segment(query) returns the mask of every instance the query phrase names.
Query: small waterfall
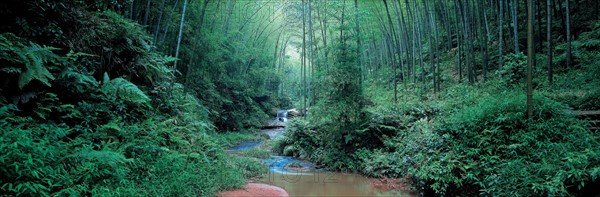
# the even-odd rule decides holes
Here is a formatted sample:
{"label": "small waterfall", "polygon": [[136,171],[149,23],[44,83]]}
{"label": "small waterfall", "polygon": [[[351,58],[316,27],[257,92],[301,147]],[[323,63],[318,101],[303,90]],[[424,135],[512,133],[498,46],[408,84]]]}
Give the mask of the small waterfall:
{"label": "small waterfall", "polygon": [[288,111],[286,110],[279,110],[277,111],[277,115],[276,119],[277,121],[286,122],[287,120],[288,115]]}

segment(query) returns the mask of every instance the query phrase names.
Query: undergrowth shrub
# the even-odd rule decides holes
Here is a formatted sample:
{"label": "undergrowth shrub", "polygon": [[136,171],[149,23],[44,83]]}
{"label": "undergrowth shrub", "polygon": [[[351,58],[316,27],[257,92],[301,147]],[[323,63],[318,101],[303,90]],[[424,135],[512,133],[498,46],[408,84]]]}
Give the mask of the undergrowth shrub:
{"label": "undergrowth shrub", "polygon": [[[563,66],[557,65],[557,75],[555,75],[553,84],[547,88],[543,90],[543,94],[559,101],[567,104],[575,109],[584,110],[596,110],[600,109],[600,79],[596,76],[600,71],[600,66],[598,49],[600,46],[600,22],[596,22],[592,26],[590,31],[582,33],[572,44],[574,49],[574,67],[570,68]],[[562,44],[557,47],[561,55],[556,56],[556,61],[561,64],[566,63],[566,56],[561,54],[565,51],[566,44]]]}
{"label": "undergrowth shrub", "polygon": [[[215,101],[226,98],[223,105],[207,105],[201,92],[195,92],[176,81],[175,75],[180,73],[169,65],[175,58],[162,55],[157,51],[144,27],[115,12],[94,9],[109,6],[101,2],[91,5],[82,1],[9,1],[0,3],[1,15],[13,22],[0,27],[4,32],[0,36],[0,115],[0,194],[13,196],[212,196],[222,190],[241,187],[247,178],[260,175],[267,170],[259,161],[229,156],[223,149],[224,140],[230,140],[216,134],[218,125],[213,124],[214,111],[223,109],[217,117],[220,122],[239,130],[251,126],[258,126],[268,115],[264,112],[269,103],[259,103],[260,97],[268,94],[262,89],[256,94],[250,94],[245,80],[237,80],[233,76],[208,90],[218,94],[221,88],[227,89],[222,97],[214,97]],[[265,81],[261,78],[254,80],[254,84]],[[262,141],[265,136],[255,136]],[[231,63],[229,68],[240,65]]]}
{"label": "undergrowth shrub", "polygon": [[507,85],[513,85],[522,82],[525,77],[527,66],[527,57],[522,53],[512,53],[503,56],[505,61],[503,67],[499,70],[496,71],[496,74],[502,76],[501,82]]}
{"label": "undergrowth shrub", "polygon": [[292,119],[288,124],[288,129],[276,142],[273,149],[276,152],[280,154],[298,157],[302,159],[305,159],[318,162],[322,162],[323,158],[323,151],[317,151],[318,147],[323,145],[321,141],[321,136],[315,131],[313,126],[309,124],[306,120],[300,119]]}
{"label": "undergrowth shrub", "polygon": [[248,177],[259,176],[266,171],[266,167],[257,160],[241,159],[229,156],[223,151],[222,147],[199,126],[186,123],[184,119],[171,120],[167,119],[159,120],[148,119],[140,123],[127,123],[116,120],[90,131],[79,127],[68,127],[67,125],[41,124],[27,117],[14,116],[13,112],[17,110],[12,104],[1,108],[0,124],[2,131],[0,135],[0,171],[4,175],[0,179],[0,192],[7,194],[34,196],[66,195],[87,196],[129,196],[133,195],[152,196],[188,196],[193,195],[210,196],[221,190],[239,188]]}
{"label": "undergrowth shrub", "polygon": [[[439,194],[469,194],[465,191],[480,191],[479,195],[521,195],[525,194],[546,195],[566,195],[597,185],[598,167],[598,137],[585,128],[583,124],[576,119],[564,113],[565,106],[544,97],[535,96],[534,116],[529,120],[524,118],[525,110],[525,95],[514,91],[508,91],[494,97],[483,98],[477,103],[454,112],[444,120],[444,128],[436,129],[438,137],[429,137],[429,139],[442,139],[443,147],[439,143],[428,145],[423,151],[434,149],[430,153],[419,151],[426,159],[407,170],[415,179],[416,184]],[[419,154],[406,156],[418,158]]]}
{"label": "undergrowth shrub", "polygon": [[366,161],[372,159],[372,154],[377,152],[381,153],[386,152],[379,149],[387,144],[388,139],[393,138],[404,134],[422,120],[429,120],[435,117],[439,108],[434,106],[411,103],[392,108],[388,108],[388,106],[375,105],[364,110],[365,121],[358,125],[357,129],[343,133],[337,143],[331,143],[329,139],[332,137],[330,133],[344,127],[338,126],[345,123],[334,120],[331,116],[343,116],[344,109],[335,109],[336,112],[326,112],[317,105],[312,108],[313,113],[321,114],[321,112],[330,114],[323,117],[304,119],[293,119],[288,125],[288,131],[280,138],[275,141],[273,150],[280,154],[294,156],[309,160],[326,165],[331,169],[360,172],[374,176],[391,175],[391,173],[366,168],[370,167]]}
{"label": "undergrowth shrub", "polygon": [[[470,86],[456,85],[442,92],[443,99],[426,103],[431,107],[416,107],[425,111],[433,110],[435,115],[410,116],[398,116],[402,126],[396,127],[396,135],[383,139],[384,145],[374,148],[363,147],[354,152],[353,158],[360,166],[359,171],[368,176],[402,178],[410,181],[412,186],[424,195],[459,195],[463,196],[480,195],[500,196],[529,195],[543,196],[570,195],[590,195],[598,185],[599,161],[598,136],[586,129],[586,124],[564,112],[567,106],[543,96],[535,96],[534,117],[530,120],[525,119],[525,94],[513,90],[501,91],[506,85],[491,81],[488,89],[476,89]],[[409,108],[401,108],[405,115]],[[395,114],[389,111],[385,114]]]}
{"label": "undergrowth shrub", "polygon": [[241,131],[235,132],[232,131],[220,132],[213,135],[212,136],[217,144],[221,146],[226,148],[230,147],[235,146],[242,142],[251,142],[264,141],[270,138],[269,136],[260,130],[256,129],[249,129]]}

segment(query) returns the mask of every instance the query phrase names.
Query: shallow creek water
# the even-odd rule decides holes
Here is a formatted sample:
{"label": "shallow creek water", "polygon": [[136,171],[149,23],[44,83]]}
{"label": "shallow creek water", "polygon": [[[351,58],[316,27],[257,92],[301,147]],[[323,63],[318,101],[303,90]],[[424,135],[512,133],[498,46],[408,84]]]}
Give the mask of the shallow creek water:
{"label": "shallow creek water", "polygon": [[[297,159],[293,157],[273,155],[267,159],[261,159],[265,164],[269,166],[269,172],[262,178],[258,182],[272,185],[280,187],[286,190],[290,196],[385,196],[416,196],[409,191],[391,190],[386,191],[375,188],[371,186],[372,179],[356,174],[348,174],[336,172],[329,172],[322,169],[315,169],[315,164],[310,162]],[[259,146],[265,142],[242,142],[237,146],[229,148],[228,150],[235,151],[247,150]],[[285,132],[284,128],[276,129],[263,130],[273,140]],[[299,164],[304,167],[293,169],[287,169],[286,165],[293,162]]]}
{"label": "shallow creek water", "polygon": [[334,172],[296,173],[287,173],[271,172],[258,181],[260,182],[283,188],[288,192],[290,196],[375,196],[415,196],[414,194],[408,191],[393,190],[385,191],[374,188],[370,185],[371,179],[357,174],[346,174]]}

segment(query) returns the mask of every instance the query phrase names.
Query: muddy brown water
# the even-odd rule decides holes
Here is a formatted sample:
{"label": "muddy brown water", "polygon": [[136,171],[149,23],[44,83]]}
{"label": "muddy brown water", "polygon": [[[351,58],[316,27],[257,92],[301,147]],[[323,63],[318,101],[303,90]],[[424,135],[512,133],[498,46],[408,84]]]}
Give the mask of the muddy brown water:
{"label": "muddy brown water", "polygon": [[288,192],[290,196],[329,196],[333,197],[338,196],[342,197],[355,196],[355,197],[362,196],[395,196],[400,197],[407,196],[415,196],[417,195],[409,191],[395,190],[382,190],[372,187],[370,183],[373,179],[368,178],[357,174],[346,174],[335,172],[317,172],[308,174],[298,173],[288,173],[270,172],[257,182],[273,185],[282,188]]}
{"label": "muddy brown water", "polygon": [[[309,162],[286,156],[271,155],[269,159],[261,159],[265,164],[269,166],[269,170],[266,175],[261,178],[257,182],[276,186],[285,189],[291,197],[298,196],[303,196],[352,197],[356,197],[373,196],[377,197],[390,196],[398,197],[409,196],[418,196],[414,193],[406,190],[384,190],[373,187],[371,183],[374,179],[365,177],[358,174],[348,174],[314,169],[315,165]],[[229,150],[236,151],[251,149],[263,143],[264,142],[243,142],[237,146],[229,148]],[[275,129],[268,129],[262,130],[272,139],[277,138],[286,131],[284,127]],[[301,172],[286,169],[285,166],[293,162],[299,163],[309,169]]]}

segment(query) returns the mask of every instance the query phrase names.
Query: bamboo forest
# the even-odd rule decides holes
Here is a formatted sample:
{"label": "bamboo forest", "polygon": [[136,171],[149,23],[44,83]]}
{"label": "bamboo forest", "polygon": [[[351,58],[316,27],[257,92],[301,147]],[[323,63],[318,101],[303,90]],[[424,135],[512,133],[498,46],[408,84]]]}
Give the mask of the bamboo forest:
{"label": "bamboo forest", "polygon": [[0,197],[35,196],[216,196],[223,197],[276,196],[600,196],[600,17],[600,0],[1,0],[0,5],[0,188]]}

